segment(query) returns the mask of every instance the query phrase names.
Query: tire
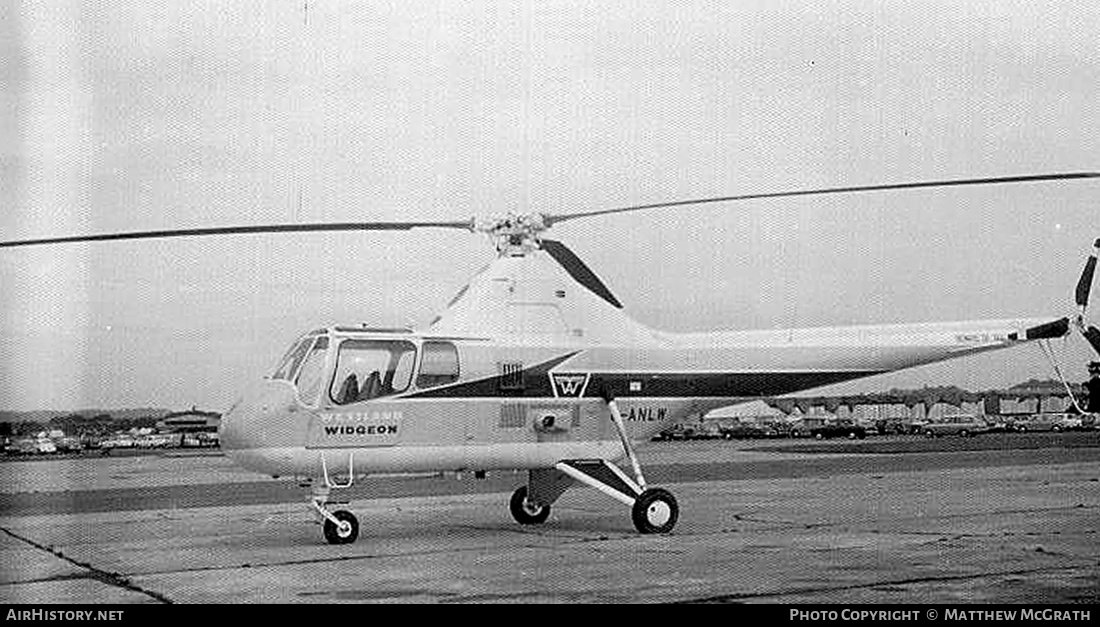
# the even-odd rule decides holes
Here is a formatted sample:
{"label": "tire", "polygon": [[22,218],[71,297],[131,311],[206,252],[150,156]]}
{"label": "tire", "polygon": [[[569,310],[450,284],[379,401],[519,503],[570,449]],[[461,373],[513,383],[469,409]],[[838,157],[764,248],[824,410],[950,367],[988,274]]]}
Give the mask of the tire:
{"label": "tire", "polygon": [[634,525],[639,532],[644,534],[667,533],[672,530],[678,519],[678,505],[676,500],[670,492],[659,488],[650,488],[643,492],[636,500],[632,508],[632,517]]}
{"label": "tire", "polygon": [[962,429],[959,434],[961,438],[966,438],[970,436],[970,432],[966,429]]}
{"label": "tire", "polygon": [[825,437],[823,433],[822,432],[818,432],[814,434],[815,439],[819,440],[823,440]]}
{"label": "tire", "polygon": [[935,433],[931,430],[926,430],[925,432],[925,436],[929,438],[933,438],[935,437]]}
{"label": "tire", "polygon": [[537,506],[528,501],[527,497],[528,493],[528,486],[520,486],[513,494],[510,500],[509,509],[514,519],[519,523],[525,525],[540,524],[546,521],[550,513],[551,505],[545,505]]}
{"label": "tire", "polygon": [[356,517],[350,512],[343,510],[339,510],[332,513],[335,518],[350,525],[348,530],[342,533],[339,527],[329,519],[324,519],[323,529],[326,540],[331,544],[349,544],[354,542],[357,538],[359,527]]}

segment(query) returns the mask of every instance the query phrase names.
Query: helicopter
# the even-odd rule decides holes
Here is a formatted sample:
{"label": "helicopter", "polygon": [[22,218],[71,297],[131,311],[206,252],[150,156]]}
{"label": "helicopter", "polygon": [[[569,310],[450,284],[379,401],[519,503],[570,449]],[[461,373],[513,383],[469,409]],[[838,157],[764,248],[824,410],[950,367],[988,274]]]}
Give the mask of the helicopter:
{"label": "helicopter", "polygon": [[527,480],[509,499],[510,514],[521,525],[545,523],[556,500],[574,484],[588,485],[629,507],[634,527],[642,534],[671,532],[679,519],[679,505],[671,491],[647,484],[635,446],[689,416],[757,398],[778,396],[918,366],[1068,335],[1074,327],[1100,355],[1100,329],[1085,322],[1100,240],[1086,262],[1075,291],[1076,312],[1072,316],[928,323],[682,333],[658,331],[630,318],[608,286],[564,243],[543,236],[555,224],[586,217],[760,199],[956,186],[1038,183],[1100,178],[1100,172],[1063,173],[807,189],[694,199],[562,214],[534,212],[465,220],[278,224],[112,233],[4,241],[0,247],[137,239],[327,231],[403,231],[425,228],[462,230],[487,236],[496,249],[496,258],[468,282],[439,314],[422,328],[380,328],[363,325],[330,325],[297,337],[269,375],[253,383],[222,417],[218,435],[224,452],[243,468],[275,477],[294,477],[311,490],[307,501],[322,523],[324,538],[331,544],[353,543],[359,535],[359,519],[331,495],[365,477],[397,473],[527,471]]}

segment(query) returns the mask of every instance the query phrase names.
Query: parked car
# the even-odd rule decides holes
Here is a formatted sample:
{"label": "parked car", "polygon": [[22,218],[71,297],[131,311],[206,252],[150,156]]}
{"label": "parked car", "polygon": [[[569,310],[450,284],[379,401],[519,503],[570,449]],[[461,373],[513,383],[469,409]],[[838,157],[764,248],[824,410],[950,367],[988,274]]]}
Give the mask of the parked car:
{"label": "parked car", "polygon": [[924,432],[924,427],[928,424],[928,420],[915,419],[903,423],[903,428],[906,433],[913,434],[920,434]]}
{"label": "parked car", "polygon": [[1082,429],[1089,430],[1100,428],[1100,415],[1093,413],[1088,413],[1080,416],[1082,423]]}
{"label": "parked car", "polygon": [[37,443],[35,439],[27,438],[21,438],[11,441],[5,449],[5,452],[12,455],[30,455],[38,453]]}
{"label": "parked car", "polygon": [[988,426],[984,420],[979,420],[977,416],[966,414],[944,416],[937,421],[924,424],[924,435],[931,437],[937,437],[949,435],[955,435],[966,437],[988,431]]}
{"label": "parked car", "polygon": [[[653,436],[652,440],[657,441],[668,441],[692,439],[695,432],[695,428],[677,424]],[[190,446],[198,446],[200,445],[196,434],[184,434],[181,445],[185,447]]]}
{"label": "parked car", "polygon": [[720,426],[716,424],[704,424],[695,428],[690,439],[702,440],[717,439],[724,437]]}
{"label": "parked car", "polygon": [[57,439],[54,443],[58,451],[63,452],[78,452],[84,449],[79,437],[72,436],[68,436]]}
{"label": "parked car", "polygon": [[1014,421],[1013,428],[1019,432],[1029,432],[1060,431],[1065,428],[1059,423],[1065,414],[1035,414],[1025,418],[1018,418]]}
{"label": "parked car", "polygon": [[199,433],[187,433],[183,434],[180,445],[183,447],[216,447],[220,444],[217,433],[209,433],[201,432]]}
{"label": "parked car", "polygon": [[53,442],[49,439],[44,437],[38,438],[28,438],[16,440],[13,444],[15,454],[24,455],[49,454],[56,453],[57,449]]}
{"label": "parked car", "polygon": [[721,437],[725,439],[759,438],[766,437],[767,433],[763,427],[755,423],[747,422],[735,422],[733,423],[723,424],[720,428]]}
{"label": "parked car", "polygon": [[827,423],[824,418],[807,417],[803,417],[793,421],[789,424],[789,428],[788,432],[791,437],[803,437],[810,436],[813,429],[819,427],[823,426]]}
{"label": "parked car", "polygon": [[1065,412],[1067,413],[1047,413],[1034,415],[1031,420],[1021,423],[1021,427],[1035,427],[1030,429],[1037,431],[1046,430],[1057,431],[1084,430],[1093,428],[1095,421],[1095,415],[1091,414],[1083,415]]}
{"label": "parked car", "polygon": [[862,439],[866,438],[866,429],[862,426],[850,421],[837,421],[827,423],[821,426],[811,429],[810,434],[817,439],[828,439],[834,437],[846,437],[849,439]]}
{"label": "parked car", "polygon": [[136,444],[133,438],[129,436],[123,435],[108,438],[100,441],[99,446],[100,450],[109,450],[115,448],[132,448],[136,446]]}
{"label": "parked car", "polygon": [[907,423],[897,419],[879,419],[874,421],[874,431],[880,435],[888,435],[892,434],[901,435],[909,433],[909,427]]}
{"label": "parked car", "polygon": [[159,434],[149,435],[143,436],[135,440],[136,445],[141,448],[166,448],[169,444],[169,440],[168,436]]}
{"label": "parked car", "polygon": [[790,437],[790,424],[784,421],[767,421],[759,425],[764,433],[764,437],[773,438],[779,438]]}

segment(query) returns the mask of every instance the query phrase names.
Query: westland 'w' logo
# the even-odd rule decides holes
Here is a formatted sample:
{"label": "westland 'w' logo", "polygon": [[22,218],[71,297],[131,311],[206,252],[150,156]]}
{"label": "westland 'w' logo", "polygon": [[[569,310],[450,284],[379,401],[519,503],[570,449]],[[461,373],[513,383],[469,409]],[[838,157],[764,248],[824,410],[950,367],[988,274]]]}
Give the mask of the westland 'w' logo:
{"label": "westland 'w' logo", "polygon": [[582,397],[589,381],[590,373],[579,374],[573,373],[549,373],[551,378],[552,386],[555,397]]}

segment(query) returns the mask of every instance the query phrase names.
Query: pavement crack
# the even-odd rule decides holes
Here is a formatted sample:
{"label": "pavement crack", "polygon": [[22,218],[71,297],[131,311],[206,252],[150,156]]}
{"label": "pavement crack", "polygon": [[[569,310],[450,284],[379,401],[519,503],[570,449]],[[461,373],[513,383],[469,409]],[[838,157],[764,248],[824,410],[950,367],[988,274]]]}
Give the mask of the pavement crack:
{"label": "pavement crack", "polygon": [[[64,554],[60,549],[39,543],[29,538],[14,532],[4,527],[0,527],[0,531],[15,539],[54,556],[86,571],[80,577],[94,580],[112,586],[139,593],[165,604],[173,604],[172,600],[161,594],[138,586],[123,574],[105,571],[96,567],[91,564],[79,561]],[[71,579],[76,577],[70,575],[51,579]]]}
{"label": "pavement crack", "polygon": [[723,603],[745,600],[822,593],[839,592],[928,583],[941,583],[972,580],[990,577],[998,577],[1067,571],[1071,571],[1078,567],[1054,566],[1004,571],[993,571],[961,575],[946,575],[903,578],[840,586],[827,586],[794,588],[763,592],[736,593],[688,599],[672,602],[678,604]]}
{"label": "pavement crack", "polygon": [[350,562],[377,559],[401,558],[483,551],[481,547],[457,548],[449,547],[432,550],[380,554],[358,555],[340,555],[336,556],[269,562],[222,565],[149,571],[139,573],[143,576],[166,575],[185,573],[214,572],[242,569],[256,569],[276,567],[345,562]]}

